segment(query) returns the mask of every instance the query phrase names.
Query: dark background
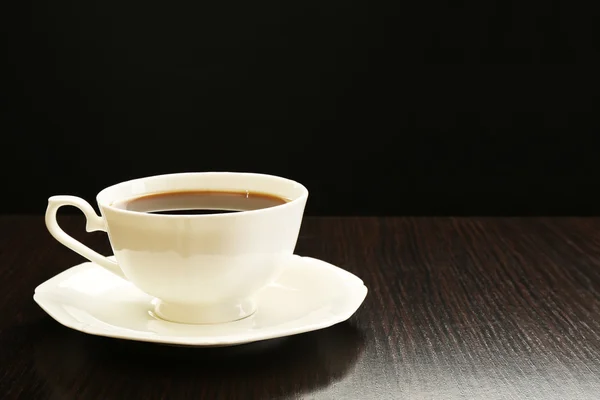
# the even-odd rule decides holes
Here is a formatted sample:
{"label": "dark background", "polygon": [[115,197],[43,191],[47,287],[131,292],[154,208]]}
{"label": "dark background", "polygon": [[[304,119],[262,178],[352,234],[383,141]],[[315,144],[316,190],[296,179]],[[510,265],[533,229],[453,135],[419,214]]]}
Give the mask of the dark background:
{"label": "dark background", "polygon": [[0,14],[5,72],[0,77],[2,213],[43,213],[50,194],[75,194],[92,201],[101,188],[126,179],[168,172],[219,170],[263,172],[281,175],[304,182],[311,192],[307,213],[313,215],[465,215],[598,214],[600,205],[598,152],[592,139],[599,134],[598,107],[598,16],[574,2],[478,2],[474,6],[462,1],[434,2],[323,1],[207,1],[183,2],[88,0],[84,1],[44,0],[1,3]]}

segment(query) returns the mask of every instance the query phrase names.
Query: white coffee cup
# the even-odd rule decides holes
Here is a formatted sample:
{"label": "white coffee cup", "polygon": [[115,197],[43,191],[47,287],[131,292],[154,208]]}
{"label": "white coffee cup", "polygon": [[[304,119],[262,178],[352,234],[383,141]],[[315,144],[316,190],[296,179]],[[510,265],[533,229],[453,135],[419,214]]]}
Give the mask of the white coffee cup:
{"label": "white coffee cup", "polygon": [[[92,206],[82,198],[71,196],[54,196],[50,198],[45,219],[48,230],[59,242],[93,262],[131,282],[142,291],[156,298],[153,312],[159,317],[169,321],[183,323],[219,323],[232,321],[249,316],[256,311],[255,295],[276,278],[292,255],[296,244],[309,191],[301,184],[285,178],[262,174],[221,172],[207,172],[160,175],[123,182],[102,190],[97,196],[101,216],[97,215]],[[127,210],[112,205],[121,201],[150,194],[195,190],[220,191],[244,191],[266,193],[288,199],[287,203],[264,209],[221,214],[181,215],[154,214]],[[116,262],[101,255],[65,233],[58,225],[56,215],[59,208],[68,205],[78,207],[87,217],[86,231],[107,231]]]}

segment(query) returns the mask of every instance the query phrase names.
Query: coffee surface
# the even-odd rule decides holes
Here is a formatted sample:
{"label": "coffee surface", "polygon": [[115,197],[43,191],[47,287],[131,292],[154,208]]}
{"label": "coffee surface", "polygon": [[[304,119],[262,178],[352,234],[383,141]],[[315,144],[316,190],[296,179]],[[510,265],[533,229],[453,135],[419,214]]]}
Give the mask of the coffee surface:
{"label": "coffee surface", "polygon": [[270,194],[245,191],[173,191],[146,195],[115,202],[111,205],[118,208],[131,211],[159,214],[189,215],[194,214],[212,214],[245,211],[267,208],[287,203],[290,200]]}

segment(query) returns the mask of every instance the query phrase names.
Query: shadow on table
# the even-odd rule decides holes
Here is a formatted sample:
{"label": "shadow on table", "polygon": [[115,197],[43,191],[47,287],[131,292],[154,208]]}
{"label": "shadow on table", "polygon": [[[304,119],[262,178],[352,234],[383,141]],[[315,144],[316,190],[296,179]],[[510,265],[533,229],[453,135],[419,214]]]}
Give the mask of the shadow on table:
{"label": "shadow on table", "polygon": [[40,376],[49,386],[55,397],[101,399],[117,398],[230,398],[257,399],[293,397],[319,390],[343,378],[354,365],[364,349],[364,338],[358,330],[346,322],[327,329],[290,337],[231,347],[215,348],[176,347],[91,336],[65,328],[55,323],[41,323],[35,334],[35,367]]}

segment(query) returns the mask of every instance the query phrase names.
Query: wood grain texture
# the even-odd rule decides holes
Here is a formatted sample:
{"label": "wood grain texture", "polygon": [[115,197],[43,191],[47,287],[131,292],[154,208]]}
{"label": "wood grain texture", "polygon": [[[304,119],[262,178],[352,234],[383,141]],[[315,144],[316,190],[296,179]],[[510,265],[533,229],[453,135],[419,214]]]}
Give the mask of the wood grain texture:
{"label": "wood grain texture", "polygon": [[[488,399],[600,399],[600,219],[488,218],[306,218],[296,252],[330,261],[362,277],[370,291],[362,307],[348,322],[320,331],[284,339],[222,349],[190,349],[131,342],[90,336],[64,328],[45,314],[31,299],[35,286],[83,259],[54,241],[46,231],[41,217],[0,216],[0,397],[4,399],[202,399]],[[82,217],[59,218],[66,230],[103,253],[111,253],[106,237],[102,233],[84,234]]]}

